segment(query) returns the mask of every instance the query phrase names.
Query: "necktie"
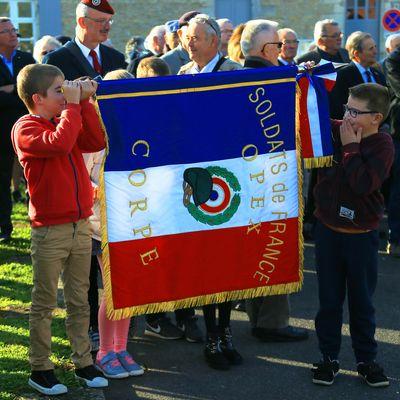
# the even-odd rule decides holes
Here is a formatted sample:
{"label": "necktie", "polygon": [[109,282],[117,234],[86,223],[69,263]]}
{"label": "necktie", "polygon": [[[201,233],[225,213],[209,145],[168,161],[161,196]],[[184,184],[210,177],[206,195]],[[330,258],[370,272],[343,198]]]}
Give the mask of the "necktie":
{"label": "necktie", "polygon": [[92,58],[93,62],[93,67],[96,72],[100,75],[102,75],[102,68],[99,62],[97,55],[97,54],[93,49],[91,50],[90,50],[89,54]]}
{"label": "necktie", "polygon": [[372,82],[371,73],[369,70],[366,70],[365,73],[367,77],[367,82]]}

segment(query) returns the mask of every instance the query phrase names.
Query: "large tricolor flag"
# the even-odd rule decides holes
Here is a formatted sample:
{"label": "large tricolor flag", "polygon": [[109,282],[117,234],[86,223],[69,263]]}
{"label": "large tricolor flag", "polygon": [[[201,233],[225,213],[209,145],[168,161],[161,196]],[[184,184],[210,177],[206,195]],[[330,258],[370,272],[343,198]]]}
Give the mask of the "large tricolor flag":
{"label": "large tricolor flag", "polygon": [[98,105],[108,137],[108,155],[105,161],[102,179],[102,219],[105,272],[105,287],[109,316],[116,319],[133,315],[271,294],[288,293],[299,290],[302,282],[302,252],[300,202],[301,169],[296,140],[296,68],[290,67],[184,76],[102,82],[98,91]]}

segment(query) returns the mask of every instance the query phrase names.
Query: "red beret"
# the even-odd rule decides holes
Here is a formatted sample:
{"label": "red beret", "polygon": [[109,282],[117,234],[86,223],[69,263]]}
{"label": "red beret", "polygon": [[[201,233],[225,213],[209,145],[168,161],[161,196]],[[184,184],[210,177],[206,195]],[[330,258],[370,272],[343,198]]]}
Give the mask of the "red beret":
{"label": "red beret", "polygon": [[188,12],[187,12],[180,17],[178,21],[179,25],[179,27],[184,27],[182,26],[188,25],[188,22],[197,15],[201,13],[197,11],[190,11]]}
{"label": "red beret", "polygon": [[107,0],[81,0],[81,3],[89,7],[108,14],[112,14],[113,15],[115,13],[114,10],[108,2]]}

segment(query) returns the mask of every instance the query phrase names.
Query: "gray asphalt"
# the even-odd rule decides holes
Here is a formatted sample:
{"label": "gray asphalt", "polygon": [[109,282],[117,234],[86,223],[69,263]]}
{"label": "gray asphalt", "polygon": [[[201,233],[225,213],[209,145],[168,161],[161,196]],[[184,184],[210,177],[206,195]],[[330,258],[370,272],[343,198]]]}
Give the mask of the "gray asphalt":
{"label": "gray asphalt", "polygon": [[[154,399],[160,400],[181,399],[195,400],[244,399],[278,399],[282,400],[319,399],[326,400],[335,399],[380,399],[400,399],[400,309],[399,305],[400,279],[400,259],[392,258],[380,251],[379,282],[375,297],[377,321],[377,338],[379,346],[378,361],[383,365],[390,380],[390,387],[378,389],[370,388],[357,377],[348,328],[348,316],[345,314],[341,355],[340,357],[341,371],[332,387],[323,387],[312,384],[310,369],[312,363],[318,361],[319,356],[313,319],[317,310],[318,302],[313,243],[305,243],[305,257],[304,285],[301,292],[291,296],[291,324],[310,329],[310,337],[307,341],[296,343],[261,343],[251,336],[249,323],[246,314],[234,311],[232,315],[232,323],[235,345],[244,358],[244,364],[227,371],[216,371],[209,368],[203,360],[203,344],[192,344],[183,340],[173,341],[162,340],[146,335],[130,343],[129,349],[139,363],[147,367],[146,373],[140,377],[110,381],[110,387],[102,393],[107,400]],[[199,313],[201,327],[203,322]]]}

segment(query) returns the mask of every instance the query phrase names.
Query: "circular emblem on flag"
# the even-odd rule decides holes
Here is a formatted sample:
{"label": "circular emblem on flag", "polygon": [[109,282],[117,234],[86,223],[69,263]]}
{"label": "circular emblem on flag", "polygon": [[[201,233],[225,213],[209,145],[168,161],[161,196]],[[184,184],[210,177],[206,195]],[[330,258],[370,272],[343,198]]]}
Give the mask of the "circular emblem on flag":
{"label": "circular emblem on flag", "polygon": [[93,7],[94,6],[99,6],[101,2],[101,0],[92,0]]}
{"label": "circular emblem on flag", "polygon": [[[220,225],[230,220],[237,211],[240,204],[240,193],[241,187],[238,180],[234,174],[226,169],[218,166],[210,166],[205,169],[211,178],[209,188],[206,195],[201,201],[190,202],[187,206],[189,213],[199,222],[209,225]],[[196,193],[193,194],[194,198]]]}

